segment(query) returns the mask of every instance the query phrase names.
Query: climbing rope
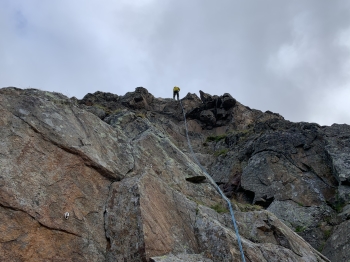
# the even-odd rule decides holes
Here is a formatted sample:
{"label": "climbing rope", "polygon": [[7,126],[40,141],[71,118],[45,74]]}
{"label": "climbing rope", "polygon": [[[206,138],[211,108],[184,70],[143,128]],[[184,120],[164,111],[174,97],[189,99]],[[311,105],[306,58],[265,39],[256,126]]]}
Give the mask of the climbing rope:
{"label": "climbing rope", "polygon": [[220,188],[206,171],[205,169],[200,163],[195,155],[189,138],[186,117],[182,103],[180,99],[180,103],[182,110],[184,118],[185,128],[188,145],[190,149],[192,155],[197,164],[210,182],[210,183],[218,192],[227,203],[229,208],[232,220],[236,234],[238,244],[242,258],[243,262],[247,261],[245,259],[240,236],[238,231],[238,227],[235,219],[233,210],[232,205],[230,201],[224,194]]}

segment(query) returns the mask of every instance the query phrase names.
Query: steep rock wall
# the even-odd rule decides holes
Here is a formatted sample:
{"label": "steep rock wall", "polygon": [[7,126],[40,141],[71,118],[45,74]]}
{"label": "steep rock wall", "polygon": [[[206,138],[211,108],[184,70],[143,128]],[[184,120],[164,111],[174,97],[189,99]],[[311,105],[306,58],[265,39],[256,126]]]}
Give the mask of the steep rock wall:
{"label": "steep rock wall", "polygon": [[[281,219],[292,229],[309,242],[315,248],[321,251],[332,242],[327,241],[333,233],[336,226],[348,220],[349,196],[348,172],[349,144],[349,125],[320,126],[313,123],[293,123],[285,120],[278,114],[269,111],[263,112],[244,106],[228,95],[212,96],[200,91],[201,97],[189,93],[181,100],[186,113],[192,145],[197,157],[229,197],[238,202],[241,209],[248,210],[253,208],[249,204],[256,204],[271,211]],[[132,110],[137,115],[147,118],[157,129],[162,131],[174,144],[191,158],[187,146],[180,104],[172,99],[152,98],[151,103],[148,99],[147,107],[140,107],[135,110],[127,106],[118,109],[128,111]],[[134,93],[138,98],[140,93],[149,94],[145,88],[137,88]],[[229,102],[224,108],[222,101],[227,98]],[[133,97],[132,93],[127,93],[129,101]],[[95,106],[105,101],[96,100]],[[118,113],[113,117],[120,118]],[[332,255],[325,252],[332,259]],[[108,117],[103,120],[108,121]]]}
{"label": "steep rock wall", "polygon": [[[187,149],[181,109],[178,103],[169,99],[156,99],[142,87],[122,97],[101,92],[89,95],[89,100],[68,99],[60,94],[28,89],[5,88],[0,90],[0,147],[0,261],[170,261],[175,257],[181,261],[195,261],[199,259],[210,261],[239,261],[240,256],[235,233],[224,203],[218,194],[207,182],[191,183],[185,179],[203,176]],[[203,118],[189,117],[191,138],[197,155],[206,166],[213,171],[219,162],[232,157],[225,169],[230,170],[233,163],[237,172],[249,165],[251,155],[237,153],[227,132],[231,130],[241,131],[258,120],[283,120],[281,116],[271,113],[264,113],[246,108],[227,95],[210,99],[206,96],[208,103],[204,108],[201,100],[191,93],[182,101],[186,112],[211,109],[217,122],[202,122]],[[245,207],[237,202],[234,207],[247,261],[329,261],[275,216],[267,211],[239,212]],[[224,175],[212,172],[215,179],[224,186],[229,184],[233,175],[223,170]],[[225,139],[204,142],[205,137],[224,133]],[[216,155],[210,150],[221,151],[223,147],[229,150],[224,154]],[[67,220],[64,216],[66,212],[70,213]],[[342,215],[345,222],[348,216]],[[328,159],[333,156],[329,152]]]}

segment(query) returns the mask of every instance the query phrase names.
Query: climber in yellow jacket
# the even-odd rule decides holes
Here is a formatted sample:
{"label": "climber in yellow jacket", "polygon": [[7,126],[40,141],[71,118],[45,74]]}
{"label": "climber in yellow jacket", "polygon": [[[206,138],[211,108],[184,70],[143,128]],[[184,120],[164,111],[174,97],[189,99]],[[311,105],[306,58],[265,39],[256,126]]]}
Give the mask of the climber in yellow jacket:
{"label": "climber in yellow jacket", "polygon": [[180,88],[177,86],[176,85],[173,89],[173,99],[175,99],[175,94],[177,96],[177,100],[179,100],[179,96]]}

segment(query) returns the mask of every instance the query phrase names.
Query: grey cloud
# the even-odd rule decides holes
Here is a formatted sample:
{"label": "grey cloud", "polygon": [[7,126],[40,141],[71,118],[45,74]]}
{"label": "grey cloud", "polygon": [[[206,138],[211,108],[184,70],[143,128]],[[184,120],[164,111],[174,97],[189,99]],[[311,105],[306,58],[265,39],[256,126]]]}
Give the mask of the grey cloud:
{"label": "grey cloud", "polygon": [[[252,4],[240,1],[220,1],[220,3],[211,1],[191,1],[191,5],[184,4],[181,0],[170,4],[165,12],[155,38],[157,42],[153,54],[160,69],[171,63],[174,70],[174,75],[181,75],[181,81],[189,83],[194,79],[201,79],[199,88],[211,93],[222,90],[232,93],[241,101],[250,106],[265,110],[269,109],[282,114],[288,119],[302,121],[316,121],[312,119],[314,104],[321,102],[325,104],[327,97],[321,97],[318,93],[327,90],[331,92],[338,87],[349,81],[348,75],[342,73],[344,65],[349,58],[349,48],[340,47],[336,42],[339,32],[349,27],[349,4],[343,2],[309,1],[295,1],[286,3],[282,1],[256,1]],[[277,71],[271,70],[271,61],[279,55],[283,49],[288,50],[289,45],[295,53],[295,65],[291,67],[278,59],[274,60]]]}
{"label": "grey cloud", "polygon": [[[199,90],[218,95],[228,92],[245,105],[262,110],[274,111],[293,121],[307,121],[328,124],[335,122],[349,122],[350,108],[340,96],[345,94],[350,82],[348,74],[350,47],[346,40],[341,43],[340,37],[350,33],[350,4],[345,1],[296,0],[287,2],[276,0],[254,1],[220,0],[163,1],[159,0],[137,1],[112,0],[86,2],[82,0],[70,1],[13,1],[5,0],[0,3],[0,31],[7,36],[0,39],[0,71],[0,86],[15,85],[22,87],[34,87],[61,92],[71,96],[81,97],[87,93],[99,90],[116,93],[121,95],[141,85],[158,97],[170,97],[172,86],[180,85],[182,97],[188,92],[195,93]],[[334,107],[337,103],[343,106]]]}

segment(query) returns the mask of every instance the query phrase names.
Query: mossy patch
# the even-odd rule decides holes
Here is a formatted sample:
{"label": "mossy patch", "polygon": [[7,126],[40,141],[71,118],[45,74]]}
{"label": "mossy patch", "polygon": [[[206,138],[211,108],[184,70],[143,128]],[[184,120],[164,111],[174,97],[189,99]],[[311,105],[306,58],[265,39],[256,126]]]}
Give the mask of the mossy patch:
{"label": "mossy patch", "polygon": [[335,201],[332,203],[331,204],[332,208],[338,213],[340,213],[344,210],[343,209],[347,204],[344,200],[339,197],[339,192],[337,192],[335,197]]}
{"label": "mossy patch", "polygon": [[323,231],[325,239],[327,240],[330,236],[331,234],[331,229],[328,229]]}
{"label": "mossy patch", "polygon": [[342,201],[339,201],[339,200],[335,203],[334,208],[337,213],[341,213],[343,210],[343,209],[346,205],[346,203]]}
{"label": "mossy patch", "polygon": [[146,115],[143,113],[138,113],[137,112],[136,117],[145,118],[146,118]]}
{"label": "mossy patch", "polygon": [[214,156],[218,157],[218,156],[222,155],[226,155],[228,153],[229,149],[225,148],[225,149],[218,150],[214,152]]}
{"label": "mossy patch", "polygon": [[322,252],[325,246],[325,241],[323,241],[319,247],[316,249],[320,252]]}
{"label": "mossy patch", "polygon": [[306,230],[307,227],[305,226],[299,226],[301,225],[297,226],[296,225],[295,232],[300,233]]}
{"label": "mossy patch", "polygon": [[242,212],[259,211],[263,210],[264,208],[262,206],[249,204],[237,203],[236,203],[239,208],[241,211]]}
{"label": "mossy patch", "polygon": [[117,109],[115,110],[109,110],[106,112],[110,115],[115,115],[123,111],[122,109]]}
{"label": "mossy patch", "polygon": [[221,214],[222,213],[228,213],[229,211],[226,207],[220,204],[216,204],[209,207],[211,208],[216,211],[216,212]]}
{"label": "mossy patch", "polygon": [[105,111],[109,109],[99,104],[94,104],[91,106],[104,110]]}

